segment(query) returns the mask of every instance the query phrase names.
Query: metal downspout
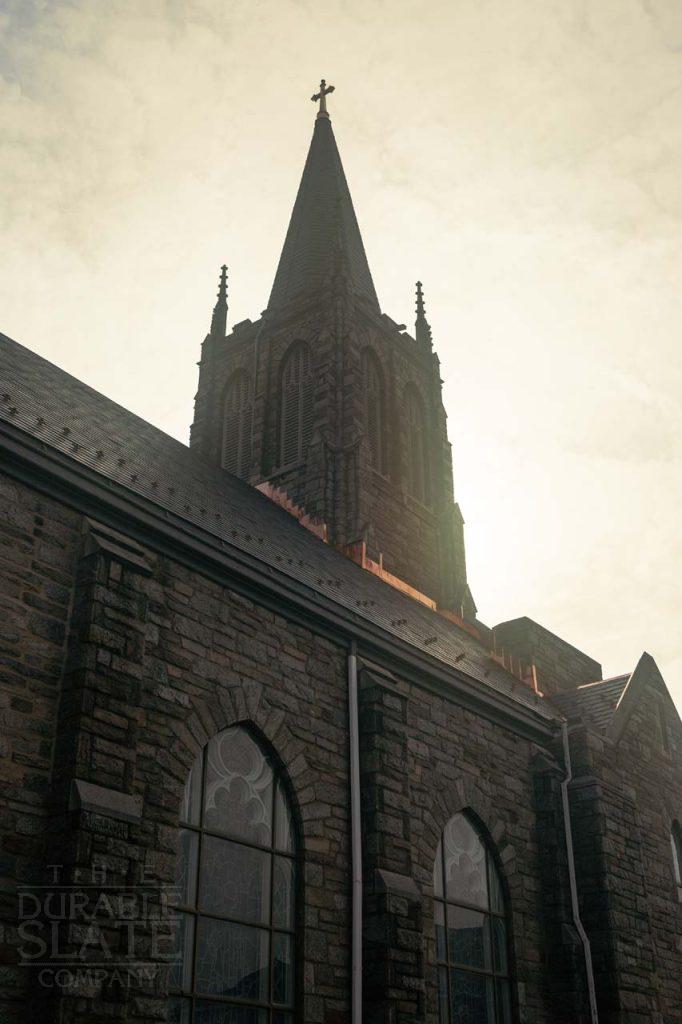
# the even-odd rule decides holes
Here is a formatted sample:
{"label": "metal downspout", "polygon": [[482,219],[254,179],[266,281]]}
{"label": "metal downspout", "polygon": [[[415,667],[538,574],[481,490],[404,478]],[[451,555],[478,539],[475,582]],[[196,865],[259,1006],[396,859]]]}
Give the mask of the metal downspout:
{"label": "metal downspout", "polygon": [[363,886],[360,787],[359,731],[357,664],[357,650],[355,641],[350,641],[348,657],[348,682],[350,781],[351,841],[352,903],[351,982],[351,1024],[362,1024],[362,943],[363,915],[362,892]]}
{"label": "metal downspout", "polygon": [[572,778],[572,769],[569,744],[567,723],[565,721],[562,725],[562,741],[566,774],[561,784],[564,826],[568,866],[573,922],[580,938],[583,948],[587,984],[590,1009],[590,1019],[593,1024],[598,1024],[598,1016],[595,985],[590,943],[582,923],[580,916],[575,868],[568,788]]}

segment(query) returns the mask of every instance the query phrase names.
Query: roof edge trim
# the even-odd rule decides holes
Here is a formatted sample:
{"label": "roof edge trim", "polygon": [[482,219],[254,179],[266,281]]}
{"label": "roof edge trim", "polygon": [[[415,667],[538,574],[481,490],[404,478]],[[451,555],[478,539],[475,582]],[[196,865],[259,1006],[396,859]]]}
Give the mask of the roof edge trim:
{"label": "roof edge trim", "polygon": [[86,516],[93,516],[113,529],[120,529],[120,517],[126,516],[133,539],[193,568],[213,576],[225,583],[225,570],[230,571],[229,586],[247,590],[266,606],[274,604],[281,613],[284,602],[290,618],[296,612],[308,626],[313,619],[325,634],[345,643],[354,638],[369,650],[380,653],[391,662],[418,672],[417,684],[447,699],[470,708],[533,739],[549,739],[555,735],[561,719],[548,705],[545,714],[502,693],[490,689],[367,621],[274,569],[264,569],[262,561],[231,545],[217,543],[213,535],[192,524],[191,531],[183,519],[113,481],[104,479],[95,471],[75,462],[62,453],[34,439],[19,428],[0,420],[0,444],[7,454],[4,468],[9,475],[76,508]]}

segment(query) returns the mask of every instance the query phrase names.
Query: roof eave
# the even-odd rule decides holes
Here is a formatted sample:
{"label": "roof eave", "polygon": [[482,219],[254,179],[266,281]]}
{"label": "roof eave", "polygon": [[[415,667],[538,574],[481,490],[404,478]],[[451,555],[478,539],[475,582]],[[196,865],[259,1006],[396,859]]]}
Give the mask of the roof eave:
{"label": "roof eave", "polygon": [[475,711],[533,740],[546,741],[554,736],[561,719],[547,716],[501,692],[491,689],[375,625],[246,552],[216,538],[208,532],[61,453],[9,423],[0,420],[0,442],[7,456],[4,468],[11,475],[119,531],[122,519],[131,538],[215,579],[259,599],[262,604],[301,618],[308,626],[313,620],[320,631],[345,644],[353,638],[367,654],[378,656],[407,673],[420,687]]}

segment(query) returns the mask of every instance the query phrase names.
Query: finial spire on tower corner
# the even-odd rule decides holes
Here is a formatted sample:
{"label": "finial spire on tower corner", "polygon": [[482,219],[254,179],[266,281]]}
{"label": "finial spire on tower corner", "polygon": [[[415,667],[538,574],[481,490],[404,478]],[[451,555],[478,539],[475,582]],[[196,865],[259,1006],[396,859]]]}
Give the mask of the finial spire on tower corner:
{"label": "finial spire on tower corner", "polygon": [[217,295],[217,300],[213,310],[210,333],[213,338],[224,338],[226,334],[228,303],[227,305],[227,266],[222,264],[219,282],[219,289]]}
{"label": "finial spire on tower corner", "polygon": [[422,283],[421,281],[416,281],[416,303],[417,317],[424,317],[425,313],[425,307],[424,303]]}
{"label": "finial spire on tower corner", "polygon": [[416,311],[415,334],[417,342],[425,343],[432,347],[432,338],[430,325],[426,319],[425,310],[425,306],[422,283],[419,280],[416,284]]}
{"label": "finial spire on tower corner", "polygon": [[327,86],[325,79],[321,79],[319,92],[313,95],[310,99],[314,102],[319,101],[320,105],[317,115],[317,119],[324,118],[329,119],[326,103],[326,96],[334,91],[335,87],[332,85]]}
{"label": "finial spire on tower corner", "polygon": [[221,272],[219,282],[219,290],[217,294],[218,298],[226,301],[227,295],[227,267],[224,263],[221,267]]}

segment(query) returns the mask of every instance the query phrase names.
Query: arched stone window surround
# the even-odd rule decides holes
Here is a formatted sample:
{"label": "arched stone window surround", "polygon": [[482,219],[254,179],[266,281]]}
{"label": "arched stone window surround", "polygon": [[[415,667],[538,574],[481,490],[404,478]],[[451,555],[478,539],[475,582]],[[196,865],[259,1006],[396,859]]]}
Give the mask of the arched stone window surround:
{"label": "arched stone window surround", "polygon": [[415,869],[415,879],[424,893],[424,934],[427,959],[430,966],[427,973],[427,1004],[434,1021],[438,1021],[438,977],[436,967],[436,951],[433,888],[433,868],[443,829],[456,814],[463,813],[471,820],[490,849],[498,870],[506,909],[508,936],[508,948],[512,1022],[519,1020],[516,987],[516,960],[522,955],[523,935],[515,936],[513,922],[514,892],[521,889],[522,879],[518,872],[517,851],[509,839],[506,823],[496,807],[476,781],[466,776],[461,776],[451,782],[441,784],[434,793],[433,803],[424,813],[425,828],[417,842]]}
{"label": "arched stone window surround", "polygon": [[[213,700],[193,699],[193,712],[183,721],[174,721],[175,742],[163,760],[172,776],[173,791],[180,804],[187,775],[196,757],[214,736],[234,726],[242,727],[255,737],[265,749],[286,789],[298,844],[298,860],[297,911],[294,978],[296,1001],[290,1018],[286,1013],[281,1019],[284,1024],[292,1024],[303,1011],[303,935],[305,924],[303,917],[302,881],[305,858],[305,833],[308,828],[314,832],[318,827],[315,815],[302,816],[296,794],[304,789],[306,793],[304,804],[316,801],[314,778],[304,755],[302,742],[291,735],[285,723],[284,711],[269,708],[259,683],[245,682],[219,689]],[[280,1018],[273,1013],[272,1020],[279,1024]],[[172,1014],[169,1020],[176,1021]]]}

